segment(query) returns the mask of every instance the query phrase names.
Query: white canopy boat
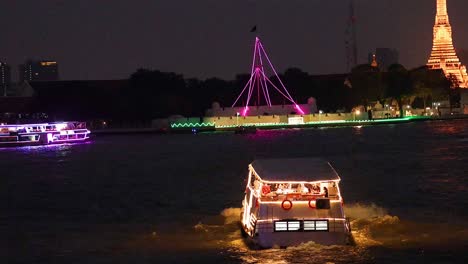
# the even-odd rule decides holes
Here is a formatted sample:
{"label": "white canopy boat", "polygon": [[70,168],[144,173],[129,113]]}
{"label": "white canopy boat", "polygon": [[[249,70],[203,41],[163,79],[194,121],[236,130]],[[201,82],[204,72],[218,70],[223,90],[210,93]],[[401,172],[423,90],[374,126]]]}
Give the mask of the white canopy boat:
{"label": "white canopy boat", "polygon": [[0,125],[0,147],[21,146],[27,146],[42,145],[55,144],[70,143],[83,142],[89,139],[90,132],[86,127],[86,122],[57,122],[55,123],[20,124],[8,125]]}
{"label": "white canopy boat", "polygon": [[350,244],[350,225],[343,212],[343,200],[339,187],[340,177],[330,164],[322,159],[312,158],[300,158],[298,159],[270,159],[256,160],[250,164],[246,189],[241,216],[241,222],[243,230],[254,244],[262,248],[269,248],[275,246],[285,247],[297,245],[301,243],[312,241],[319,244],[329,245],[336,244]]}

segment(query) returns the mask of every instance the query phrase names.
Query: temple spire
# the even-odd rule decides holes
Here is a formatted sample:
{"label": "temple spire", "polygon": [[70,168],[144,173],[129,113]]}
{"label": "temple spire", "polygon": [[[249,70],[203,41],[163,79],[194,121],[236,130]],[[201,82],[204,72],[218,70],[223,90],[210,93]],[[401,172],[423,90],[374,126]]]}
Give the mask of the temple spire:
{"label": "temple spire", "polygon": [[453,44],[452,33],[452,29],[449,22],[449,18],[447,10],[447,0],[437,0],[437,9],[433,34],[433,48],[429,59],[427,65],[430,69],[442,69],[447,77],[451,79],[456,79],[456,83],[455,85],[461,88],[468,88],[468,77],[466,67],[462,65],[457,55]]}
{"label": "temple spire", "polygon": [[447,7],[446,0],[437,0],[437,16],[446,16],[448,15],[447,11]]}
{"label": "temple spire", "polygon": [[378,67],[377,58],[376,60],[376,55],[374,54],[372,54],[372,58],[371,67]]}
{"label": "temple spire", "polygon": [[447,9],[447,4],[446,0],[437,0],[437,6],[436,21],[436,25],[449,25],[449,21]]}

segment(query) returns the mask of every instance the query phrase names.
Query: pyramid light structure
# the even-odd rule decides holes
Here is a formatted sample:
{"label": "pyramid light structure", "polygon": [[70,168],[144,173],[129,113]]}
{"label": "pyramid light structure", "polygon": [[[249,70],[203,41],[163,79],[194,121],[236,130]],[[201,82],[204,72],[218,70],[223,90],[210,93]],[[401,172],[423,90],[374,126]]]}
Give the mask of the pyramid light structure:
{"label": "pyramid light structure", "polygon": [[[271,107],[272,105],[270,97],[270,89],[276,90],[280,94],[286,99],[292,103],[299,114],[304,114],[304,112],[295,101],[290,94],[283,83],[268,56],[259,38],[256,37],[255,41],[252,65],[250,79],[244,87],[240,94],[232,105],[233,108],[243,96],[246,97],[246,102],[241,113],[242,116],[247,116],[249,109],[249,102],[256,102],[253,98],[255,95],[259,106],[261,101],[262,95],[266,105]],[[265,73],[264,68],[264,58],[268,64],[267,64],[273,72],[274,76],[277,80],[279,85],[275,85]]]}
{"label": "pyramid light structure", "polygon": [[466,68],[460,61],[455,51],[452,36],[452,31],[447,10],[447,0],[437,0],[437,11],[435,20],[435,24],[433,32],[433,46],[431,54],[427,64],[429,69],[442,69],[447,77],[454,76],[457,82],[457,86],[461,88],[468,88],[468,76]]}

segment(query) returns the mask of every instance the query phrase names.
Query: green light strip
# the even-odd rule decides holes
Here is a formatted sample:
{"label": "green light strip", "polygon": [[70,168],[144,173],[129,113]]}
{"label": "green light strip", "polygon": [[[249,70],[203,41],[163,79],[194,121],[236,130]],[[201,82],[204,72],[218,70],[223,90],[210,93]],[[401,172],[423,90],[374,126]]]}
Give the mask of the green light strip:
{"label": "green light strip", "polygon": [[215,123],[173,123],[175,124],[171,124],[171,128],[186,128],[203,127],[214,127],[215,125]]}
{"label": "green light strip", "polygon": [[[280,127],[299,126],[310,127],[319,125],[334,124],[364,124],[383,123],[387,123],[404,122],[414,120],[428,120],[432,117],[412,116],[414,117],[395,118],[389,119],[363,120],[333,120],[315,121],[307,122],[303,124],[274,123],[250,123],[240,124],[240,126],[247,127],[254,127],[252,126],[261,127]],[[227,128],[232,128],[239,127],[239,125],[216,125],[216,123],[212,123],[208,122],[206,123],[175,123],[171,124],[171,128],[199,128],[204,127]]]}

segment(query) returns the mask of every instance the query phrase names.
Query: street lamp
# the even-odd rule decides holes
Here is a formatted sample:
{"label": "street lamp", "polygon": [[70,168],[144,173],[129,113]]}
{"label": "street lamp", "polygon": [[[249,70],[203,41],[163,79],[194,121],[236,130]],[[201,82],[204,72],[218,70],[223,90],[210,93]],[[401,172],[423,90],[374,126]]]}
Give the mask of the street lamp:
{"label": "street lamp", "polygon": [[319,110],[319,122],[321,122],[321,114],[323,114],[323,111],[321,110]]}
{"label": "street lamp", "polygon": [[238,111],[236,114],[236,126],[240,126],[238,124],[238,119],[240,114]]}

